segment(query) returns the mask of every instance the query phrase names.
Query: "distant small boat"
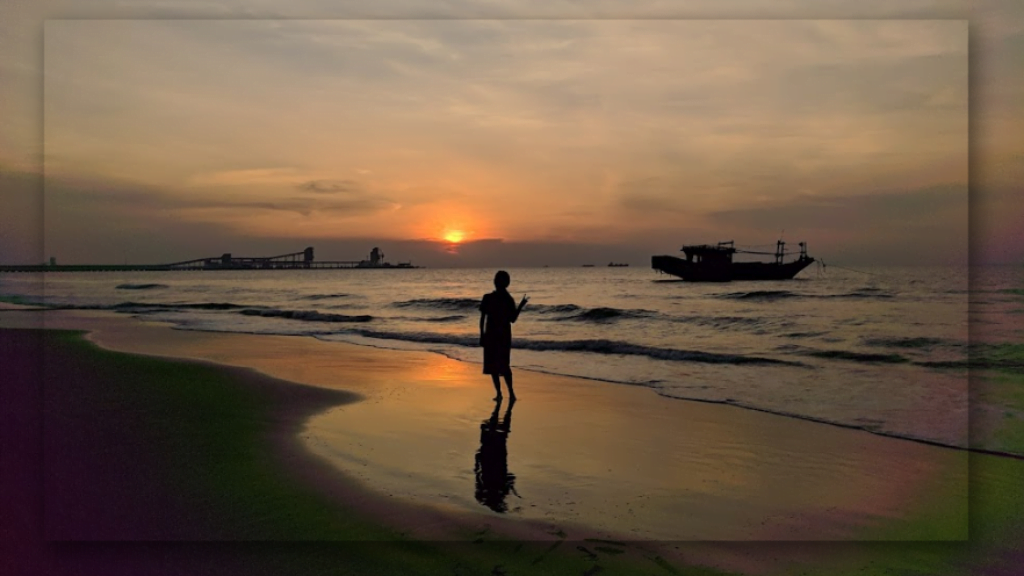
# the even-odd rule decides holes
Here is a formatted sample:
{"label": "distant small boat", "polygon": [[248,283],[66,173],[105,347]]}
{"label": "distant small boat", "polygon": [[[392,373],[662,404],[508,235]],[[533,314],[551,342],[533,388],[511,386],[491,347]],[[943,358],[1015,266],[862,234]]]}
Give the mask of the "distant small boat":
{"label": "distant small boat", "polygon": [[627,267],[630,265],[627,263],[618,263],[610,262],[607,267]]}
{"label": "distant small boat", "polygon": [[592,264],[586,264],[582,265],[582,267],[594,267],[594,265]]}
{"label": "distant small boat", "polygon": [[800,250],[798,259],[785,263],[785,242],[779,240],[776,245],[775,258],[774,262],[732,262],[733,255],[738,252],[752,254],[773,254],[768,252],[756,252],[736,249],[733,241],[720,242],[716,245],[684,245],[681,250],[686,255],[685,259],[667,255],[652,256],[652,268],[688,281],[725,282],[736,280],[789,280],[816,260],[807,255],[806,242],[799,242]]}

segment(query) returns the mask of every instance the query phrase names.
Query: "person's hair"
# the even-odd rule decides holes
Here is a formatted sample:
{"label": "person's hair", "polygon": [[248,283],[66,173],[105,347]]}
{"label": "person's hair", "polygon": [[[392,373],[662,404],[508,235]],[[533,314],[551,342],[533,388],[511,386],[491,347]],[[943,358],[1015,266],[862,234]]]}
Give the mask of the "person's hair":
{"label": "person's hair", "polygon": [[510,284],[510,275],[506,271],[502,270],[497,272],[494,278],[494,284],[496,288],[503,289],[507,288]]}

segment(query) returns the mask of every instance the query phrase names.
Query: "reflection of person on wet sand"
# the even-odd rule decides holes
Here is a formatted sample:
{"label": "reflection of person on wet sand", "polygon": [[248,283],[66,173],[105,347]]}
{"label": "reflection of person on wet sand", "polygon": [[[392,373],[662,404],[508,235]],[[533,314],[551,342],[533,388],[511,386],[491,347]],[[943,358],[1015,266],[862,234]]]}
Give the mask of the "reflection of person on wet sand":
{"label": "reflection of person on wet sand", "polygon": [[483,373],[491,375],[496,391],[495,401],[502,398],[499,376],[504,376],[511,400],[516,398],[513,388],[512,372],[510,368],[511,324],[515,322],[529,299],[524,295],[517,308],[513,298],[507,290],[510,283],[510,275],[504,271],[498,271],[494,279],[495,291],[484,295],[480,305],[481,316],[480,321],[480,343],[484,350]]}
{"label": "reflection of person on wet sand", "polygon": [[510,431],[513,400],[509,404],[503,420],[499,423],[498,417],[502,401],[497,402],[490,418],[481,422],[481,446],[477,453],[475,466],[476,486],[475,496],[478,502],[499,513],[508,512],[508,507],[504,499],[510,491],[519,497],[514,487],[515,475],[508,472],[507,455],[507,441]]}

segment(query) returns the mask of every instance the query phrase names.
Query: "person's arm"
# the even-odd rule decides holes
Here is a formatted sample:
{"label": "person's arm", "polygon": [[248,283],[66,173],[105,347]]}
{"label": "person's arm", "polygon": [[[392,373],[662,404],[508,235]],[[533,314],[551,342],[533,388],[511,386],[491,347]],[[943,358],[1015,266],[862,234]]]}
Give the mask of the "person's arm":
{"label": "person's arm", "polygon": [[480,332],[480,346],[483,346],[484,342],[485,330],[485,321],[487,313],[486,310],[486,305],[487,299],[485,295],[480,305],[480,312],[481,312],[479,324]]}
{"label": "person's arm", "polygon": [[511,322],[515,323],[520,313],[528,301],[528,296],[524,295],[518,306],[515,310],[511,317]]}

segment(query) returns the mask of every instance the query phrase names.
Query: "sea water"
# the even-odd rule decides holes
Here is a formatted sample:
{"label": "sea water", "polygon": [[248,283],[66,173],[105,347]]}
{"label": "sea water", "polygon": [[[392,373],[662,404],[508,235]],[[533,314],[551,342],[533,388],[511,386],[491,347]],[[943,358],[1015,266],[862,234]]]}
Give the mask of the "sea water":
{"label": "sea water", "polygon": [[[1018,363],[1006,350],[1020,340],[1024,293],[1024,275],[1020,268],[865,268],[859,270],[811,267],[790,281],[687,283],[645,267],[509,269],[515,300],[527,293],[531,300],[513,328],[513,368],[590,378],[606,385],[644,386],[670,402],[684,399],[717,402],[960,447],[968,445],[968,368],[997,368]],[[480,362],[478,305],[483,294],[493,289],[494,269],[359,269],[331,270],[9,274],[0,276],[0,299],[65,308],[102,309],[172,323],[177,329],[299,336],[385,348],[431,351],[463,362]],[[481,389],[490,389],[488,377],[481,375]]]}

